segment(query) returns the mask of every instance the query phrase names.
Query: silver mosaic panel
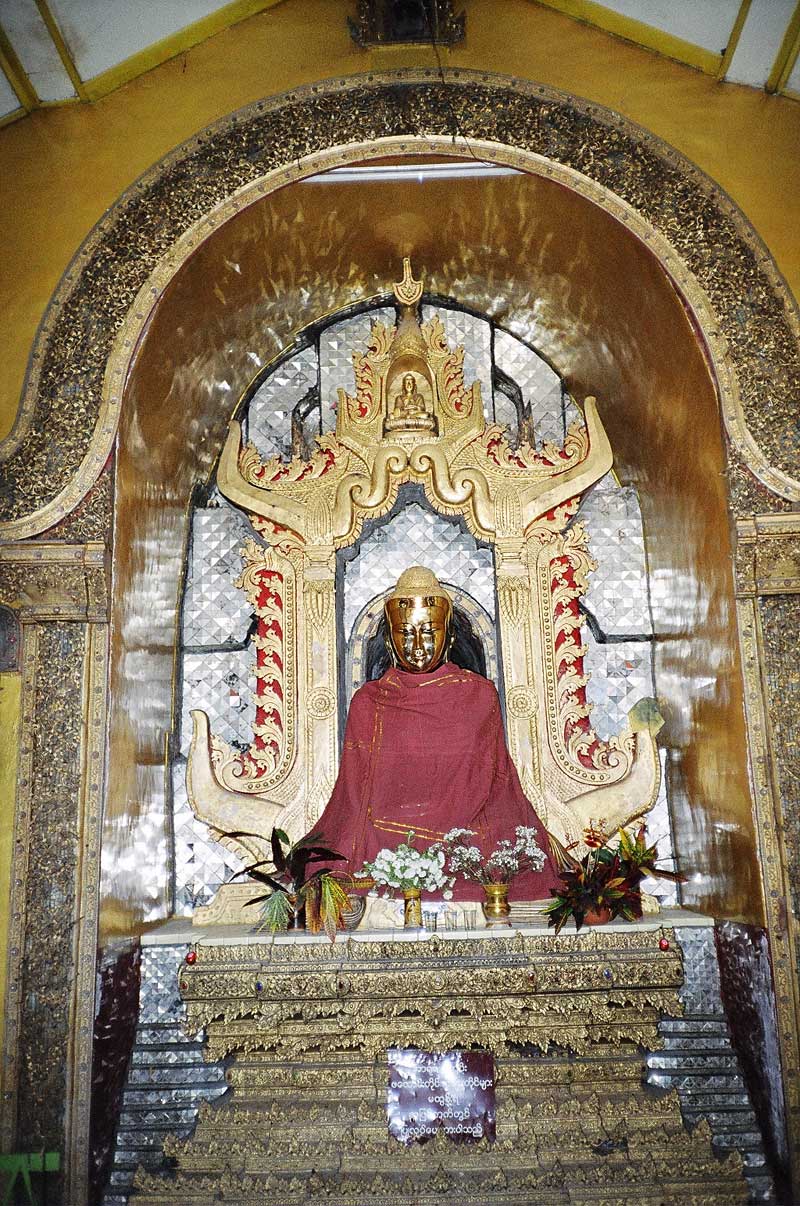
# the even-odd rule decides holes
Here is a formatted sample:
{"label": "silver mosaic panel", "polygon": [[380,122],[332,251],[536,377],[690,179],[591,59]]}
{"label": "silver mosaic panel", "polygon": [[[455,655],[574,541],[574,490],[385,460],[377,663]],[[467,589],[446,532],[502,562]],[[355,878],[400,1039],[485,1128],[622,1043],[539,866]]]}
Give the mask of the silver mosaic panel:
{"label": "silver mosaic panel", "polygon": [[182,1021],[185,1016],[185,1007],[180,998],[178,986],[178,968],[189,947],[187,943],[166,945],[147,945],[142,948],[139,1015],[139,1025]]}
{"label": "silver mosaic panel", "polygon": [[624,727],[629,711],[639,699],[654,696],[651,643],[647,642],[626,642],[603,644],[595,641],[586,623],[581,631],[581,638],[588,650],[583,665],[591,675],[587,688],[587,700],[592,705],[591,722],[598,735],[605,740],[617,733]]}
{"label": "silver mosaic panel", "polygon": [[[666,870],[676,870],[672,840],[671,822],[667,792],[666,775],[667,750],[660,749],[661,779],[656,803],[646,817],[648,842],[657,844],[658,852],[658,865]],[[642,890],[658,898],[663,907],[672,907],[679,904],[679,885],[671,881],[655,877],[646,877],[642,883]]]}
{"label": "silver mosaic panel", "polygon": [[362,542],[357,556],[344,566],[344,638],[349,639],[355,619],[368,602],[392,585],[402,571],[416,564],[430,565],[441,580],[460,587],[477,601],[493,620],[495,615],[493,555],[490,549],[479,547],[473,537],[456,524],[415,502],[410,502],[387,522],[375,528]]}
{"label": "silver mosaic panel", "polygon": [[444,326],[446,338],[450,347],[464,346],[464,380],[468,389],[476,379],[480,384],[485,416],[491,421],[493,414],[493,393],[491,375],[492,362],[491,355],[491,326],[488,321],[462,311],[442,307],[424,306],[422,310],[423,321],[429,321],[434,315],[438,315]]}
{"label": "silver mosaic panel", "polygon": [[181,757],[173,765],[173,824],[175,848],[175,894],[174,911],[177,916],[191,916],[195,908],[210,903],[222,883],[230,879],[242,866],[241,860],[209,836],[208,828],[194,816],[188,801],[186,789],[186,762]]}
{"label": "silver mosaic panel", "polygon": [[641,514],[636,490],[632,487],[618,487],[608,474],[583,503],[577,518],[585,523],[589,538],[589,548],[599,567],[589,575],[589,585],[583,603],[596,619],[601,630],[609,635],[652,634],[652,622],[649,605],[647,568]]}
{"label": "silver mosaic panel", "polygon": [[185,653],[183,660],[183,688],[181,706],[180,753],[186,758],[191,743],[192,733],[191,710],[199,708],[208,714],[212,732],[229,743],[239,743],[243,748],[250,745],[255,715],[254,693],[256,684],[255,675],[255,651],[249,647],[244,649],[209,651],[201,654]]}
{"label": "silver mosaic panel", "polygon": [[684,965],[684,984],[679,994],[687,1013],[698,1014],[708,1017],[715,1016],[724,1018],[718,962],[713,930],[709,927],[684,927],[677,932],[683,953]]}
{"label": "silver mosaic panel", "polygon": [[242,570],[241,548],[246,538],[254,534],[246,518],[227,505],[220,506],[195,511],[192,523],[192,541],[183,611],[183,646],[206,648],[245,641],[252,618],[252,609],[243,592],[233,585]]}
{"label": "silver mosaic panel", "polygon": [[[565,433],[561,378],[549,365],[529,347],[507,332],[496,330],[494,344],[495,364],[519,386],[525,402],[530,405],[536,443],[538,448],[546,441],[551,441],[559,446],[563,444]],[[495,400],[496,414],[501,395],[498,390]],[[505,423],[507,419],[498,416],[496,421]],[[505,406],[514,409],[507,400]]]}
{"label": "silver mosaic panel", "polygon": [[516,445],[518,441],[518,417],[517,410],[514,404],[501,390],[496,389],[494,399],[495,421],[507,429],[507,438],[512,445]]}
{"label": "silver mosaic panel", "polygon": [[326,328],[320,335],[319,346],[319,372],[323,431],[335,430],[336,424],[336,410],[338,403],[338,389],[342,388],[352,395],[355,391],[355,382],[352,358],[353,352],[365,353],[373,323],[381,322],[390,327],[395,325],[395,313],[393,309],[384,308],[375,311],[363,312]]}
{"label": "silver mosaic panel", "polygon": [[247,438],[255,444],[263,459],[278,455],[287,459],[291,456],[291,415],[295,406],[317,383],[318,372],[316,350],[312,347],[299,352],[285,361],[264,380],[249,404],[247,422]]}
{"label": "silver mosaic panel", "polygon": [[164,945],[144,945],[142,955],[139,1025],[124,1088],[109,1184],[103,1199],[103,1206],[126,1206],[131,1196],[136,1171],[139,1166],[155,1172],[167,1171],[168,1162],[162,1153],[166,1135],[188,1136],[194,1128],[200,1103],[220,1099],[227,1091],[223,1062],[206,1063],[203,1057],[202,1035],[188,1039],[182,1029],[185,1010],[178,993],[178,974],[188,943]]}
{"label": "silver mosaic panel", "polygon": [[660,1019],[658,1026],[664,1049],[646,1053],[646,1083],[659,1090],[677,1090],[684,1122],[691,1130],[703,1118],[710,1125],[714,1150],[722,1157],[736,1150],[742,1157],[751,1202],[775,1202],[775,1192],[765,1155],[762,1137],[730,1036],[722,1001],[719,970],[714,932],[711,927],[687,927],[676,927],[675,934],[683,953],[684,984],[679,994],[685,1010],[683,1017]]}

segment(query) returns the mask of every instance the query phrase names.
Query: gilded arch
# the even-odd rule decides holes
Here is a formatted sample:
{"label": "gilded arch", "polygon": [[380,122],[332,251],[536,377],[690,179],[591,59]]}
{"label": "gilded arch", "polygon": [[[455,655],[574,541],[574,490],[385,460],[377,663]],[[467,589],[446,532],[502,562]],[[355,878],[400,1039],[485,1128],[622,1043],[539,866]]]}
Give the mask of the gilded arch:
{"label": "gilded arch", "polygon": [[[794,303],[762,244],[740,212],[708,178],[660,140],[615,113],[543,86],[467,71],[452,71],[444,83],[434,71],[403,70],[383,75],[355,76],[313,85],[243,109],[182,146],[143,177],[89,236],[61,282],[37,339],[17,422],[3,448],[6,486],[0,506],[0,528],[7,539],[24,539],[52,527],[74,508],[99,477],[113,444],[127,368],[151,309],[188,254],[229,217],[269,191],[324,168],[393,153],[476,155],[558,178],[593,198],[650,245],[694,312],[717,371],[726,426],[738,464],[732,468],[734,502],[744,511],[784,509],[800,497],[800,451],[793,433],[794,407],[800,380],[800,328]],[[779,497],[767,495],[741,466]],[[764,347],[773,353],[765,368]],[[458,135],[450,130],[456,114]]]}

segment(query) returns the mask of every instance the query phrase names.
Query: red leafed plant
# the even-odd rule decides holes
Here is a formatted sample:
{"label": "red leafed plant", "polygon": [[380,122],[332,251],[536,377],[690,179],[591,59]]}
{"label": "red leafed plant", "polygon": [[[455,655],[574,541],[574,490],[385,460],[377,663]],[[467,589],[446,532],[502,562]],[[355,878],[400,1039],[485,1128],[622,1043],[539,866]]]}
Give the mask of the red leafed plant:
{"label": "red leafed plant", "polygon": [[578,931],[584,923],[587,914],[608,911],[611,918],[637,919],[642,917],[641,881],[649,875],[681,882],[686,878],[678,873],[656,867],[657,849],[655,844],[648,845],[643,822],[634,833],[620,830],[616,848],[611,848],[600,825],[589,824],[583,835],[583,844],[589,848],[579,860],[551,834],[550,843],[562,883],[559,887],[550,889],[553,900],[544,911],[548,914],[548,922],[558,933],[569,918],[573,917]]}
{"label": "red leafed plant", "polygon": [[[327,847],[322,832],[310,832],[294,844],[283,830],[274,827],[270,835],[271,857],[246,867],[236,875],[247,875],[269,888],[269,892],[253,897],[247,904],[262,904],[262,919],[259,928],[268,928],[273,932],[286,929],[290,921],[304,910],[306,928],[315,933],[323,929],[333,942],[337,929],[344,925],[343,912],[350,907],[350,900],[344,885],[353,886],[352,878],[325,866],[311,870],[311,865],[344,860],[345,856]],[[229,837],[261,836],[240,831],[225,835]]]}

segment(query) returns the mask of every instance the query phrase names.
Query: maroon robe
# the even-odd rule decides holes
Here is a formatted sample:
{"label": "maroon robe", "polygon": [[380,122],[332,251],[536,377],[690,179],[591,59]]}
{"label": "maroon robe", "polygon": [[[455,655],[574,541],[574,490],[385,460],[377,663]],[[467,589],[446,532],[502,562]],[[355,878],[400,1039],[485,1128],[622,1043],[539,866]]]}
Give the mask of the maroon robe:
{"label": "maroon robe", "polygon": [[[549,855],[542,873],[525,872],[514,878],[510,896],[517,899],[546,899],[557,880],[551,862],[544,828],[522,790],[515,766],[507,750],[497,690],[487,679],[447,662],[431,673],[410,673],[394,668],[357,690],[350,704],[340,771],[331,798],[314,829],[322,833],[327,843],[344,854],[349,862],[337,866],[354,874],[383,847],[396,848],[414,830],[417,848],[423,849],[455,827],[475,830],[476,838],[467,840],[489,855],[500,839],[516,840],[516,826],[536,828],[538,845]],[[481,885],[457,878],[453,898],[460,900],[484,899]]]}

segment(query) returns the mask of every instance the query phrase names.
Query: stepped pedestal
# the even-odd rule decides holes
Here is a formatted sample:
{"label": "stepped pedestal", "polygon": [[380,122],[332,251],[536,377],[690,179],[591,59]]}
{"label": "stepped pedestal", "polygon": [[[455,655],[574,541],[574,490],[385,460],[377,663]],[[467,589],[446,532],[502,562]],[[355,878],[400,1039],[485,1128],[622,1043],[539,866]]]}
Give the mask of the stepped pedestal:
{"label": "stepped pedestal", "polygon": [[[695,1111],[691,1134],[685,1125],[680,1094],[665,1081],[674,1038],[687,998],[683,949],[714,938],[710,923],[679,914],[679,928],[662,919],[554,935],[539,927],[497,933],[440,933],[411,938],[398,932],[359,932],[331,943],[323,937],[281,936],[273,940],[240,931],[193,933],[194,962],[181,961],[178,975],[188,1034],[205,1030],[207,1059],[227,1062],[227,1096],[201,1108],[193,1137],[169,1137],[163,1150],[178,1163],[171,1175],[139,1170],[136,1203],[200,1206],[216,1201],[332,1203],[342,1206],[425,1206],[429,1203],[663,1202],[745,1202],[755,1186],[744,1177],[744,1161]],[[410,1047],[432,1052],[472,1049],[489,1051],[496,1061],[497,1140],[457,1144],[444,1136],[406,1146],[387,1135],[387,1048]],[[736,1060],[717,1019],[712,1037],[714,1067]],[[743,1138],[753,1119],[746,1107],[737,1117]],[[647,1076],[661,1078],[659,1089],[646,1084]],[[768,1197],[770,1181],[762,1175],[759,1184]],[[664,1026],[671,1037],[662,1057]]]}

